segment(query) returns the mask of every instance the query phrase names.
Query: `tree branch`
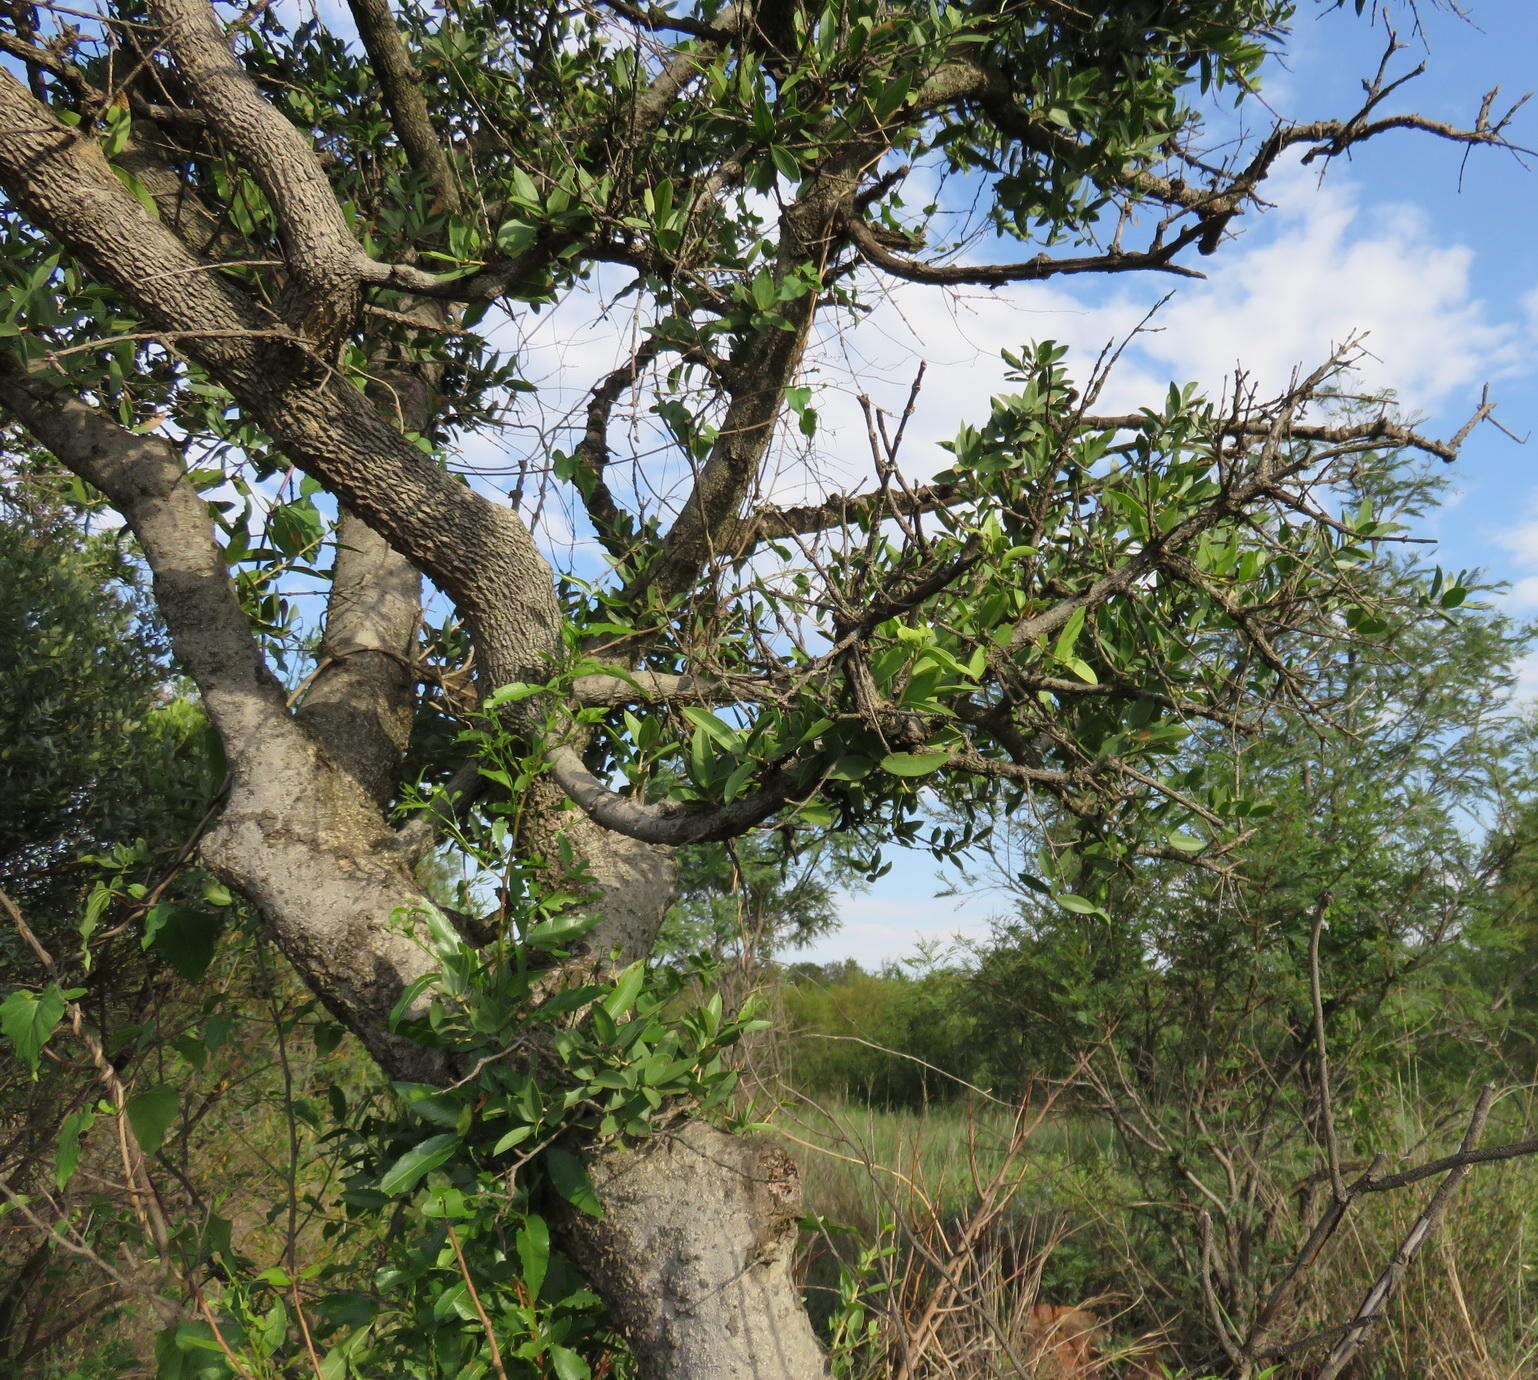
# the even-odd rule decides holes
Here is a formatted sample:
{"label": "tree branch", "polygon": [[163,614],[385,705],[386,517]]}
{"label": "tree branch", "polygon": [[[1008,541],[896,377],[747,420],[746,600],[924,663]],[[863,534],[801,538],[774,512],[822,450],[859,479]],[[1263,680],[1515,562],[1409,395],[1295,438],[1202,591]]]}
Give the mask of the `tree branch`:
{"label": "tree branch", "polygon": [[164,617],[178,658],[196,684],[233,760],[258,751],[276,726],[290,724],[283,689],[261,656],[214,542],[206,503],[186,479],[179,455],[167,440],[126,430],[60,387],[27,373],[8,352],[0,354],[0,404],[65,466],[105,494],[133,531],[154,575],[156,602]]}
{"label": "tree branch", "polygon": [[888,273],[910,281],[938,285],[998,286],[1013,282],[1043,280],[1054,276],[1139,271],[1161,271],[1192,278],[1204,277],[1200,272],[1172,262],[1175,255],[1201,234],[1197,226],[1163,245],[1155,245],[1142,252],[1127,252],[1116,249],[1093,255],[1056,259],[1041,254],[1028,261],[1013,264],[937,265],[896,253],[884,246],[866,221],[851,213],[844,218],[843,228],[858,251],[866,260]]}
{"label": "tree branch", "polygon": [[311,145],[296,127],[263,97],[254,80],[237,59],[207,0],[147,0],[149,12],[164,35],[168,49],[215,134],[225,141],[257,179],[277,215],[287,263],[298,290],[299,319],[291,324],[325,349],[350,327],[358,306],[360,262],[366,261]]}
{"label": "tree branch", "polygon": [[462,208],[462,196],[445,148],[434,128],[424,96],[421,79],[387,0],[348,0],[350,8],[396,132],[412,164],[426,174],[445,208],[452,212]]}
{"label": "tree branch", "polygon": [[315,674],[295,715],[324,744],[329,755],[361,784],[378,806],[386,806],[396,789],[413,721],[411,653],[421,618],[421,576],[371,528],[345,511],[336,529],[336,557]]}
{"label": "tree branch", "polygon": [[383,418],[346,379],[295,371],[293,345],[272,342],[269,323],[239,290],[212,273],[122,185],[94,144],[62,124],[7,71],[0,72],[0,184],[22,212],[70,249],[96,276],[118,288],[155,326],[177,333],[183,350],[221,381],[285,454],[437,582],[466,614],[492,683],[544,680],[559,649],[559,615],[548,566],[516,514],[487,500],[444,470]]}
{"label": "tree branch", "polygon": [[650,805],[609,789],[586,766],[572,748],[560,745],[549,754],[550,772],[567,796],[596,824],[633,840],[672,847],[719,841],[739,836],[782,808],[792,798],[796,787],[785,769],[771,773],[769,783],[751,796],[702,810],[676,805]]}

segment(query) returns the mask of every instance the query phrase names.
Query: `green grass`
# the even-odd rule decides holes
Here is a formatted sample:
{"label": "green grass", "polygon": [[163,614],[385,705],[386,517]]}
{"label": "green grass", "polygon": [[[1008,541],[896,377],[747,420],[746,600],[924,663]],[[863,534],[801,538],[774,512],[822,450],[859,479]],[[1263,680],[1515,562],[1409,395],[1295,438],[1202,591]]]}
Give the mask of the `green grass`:
{"label": "green grass", "polygon": [[1009,1109],[981,1101],[932,1105],[918,1109],[882,1110],[836,1099],[819,1099],[814,1103],[796,1098],[782,1108],[775,1121],[802,1167],[808,1210],[849,1226],[868,1227],[899,1210],[929,1209],[944,1219],[964,1214],[977,1204],[985,1187],[1002,1169],[1013,1184],[1016,1205],[1063,1206],[1108,1169],[1112,1161],[1109,1129],[1092,1121],[1047,1115],[1014,1150],[1015,1119]]}

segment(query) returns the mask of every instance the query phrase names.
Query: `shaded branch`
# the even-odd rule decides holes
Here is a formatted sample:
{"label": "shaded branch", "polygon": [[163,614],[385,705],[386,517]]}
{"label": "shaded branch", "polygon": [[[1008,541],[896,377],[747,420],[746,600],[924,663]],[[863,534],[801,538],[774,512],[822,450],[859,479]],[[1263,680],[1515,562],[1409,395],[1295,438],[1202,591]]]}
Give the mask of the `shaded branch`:
{"label": "shaded branch", "polygon": [[607,788],[587,767],[573,749],[562,745],[549,752],[550,772],[563,791],[593,821],[604,828],[641,842],[672,847],[726,840],[742,834],[784,807],[796,792],[795,784],[784,768],[771,772],[769,783],[753,795],[702,809],[676,804],[648,804]]}
{"label": "shaded branch", "polygon": [[[1449,1169],[1446,1176],[1407,1233],[1395,1254],[1368,1292],[1354,1317],[1318,1372],[1319,1380],[1335,1380],[1358,1349],[1369,1327],[1381,1313],[1404,1275],[1413,1257],[1438,1228],[1454,1193],[1473,1162],[1465,1157]],[[1484,1129],[1494,1097],[1494,1087],[1486,1084],[1477,1102],[1462,1143],[1461,1154],[1466,1157],[1473,1151]]]}
{"label": "shaded branch", "polygon": [[1054,258],[1041,254],[1026,262],[1006,264],[938,265],[896,253],[883,245],[869,224],[851,213],[843,219],[843,227],[852,243],[865,259],[886,272],[909,281],[938,285],[998,286],[1013,282],[1032,281],[1067,275],[1140,271],[1161,271],[1192,278],[1204,277],[1201,273],[1173,262],[1174,256],[1201,234],[1198,226],[1166,243],[1135,253],[1113,248],[1101,254],[1067,258]]}
{"label": "shaded branch", "polygon": [[633,703],[657,704],[687,702],[740,703],[766,699],[774,692],[776,682],[771,677],[694,675],[637,670],[626,675],[595,674],[578,677],[571,685],[571,695],[579,704],[616,706]]}
{"label": "shaded branch", "polygon": [[423,92],[422,81],[391,10],[389,0],[347,0],[398,137],[413,166],[425,173],[446,209],[452,212],[462,208],[462,196],[446,151],[434,128]]}

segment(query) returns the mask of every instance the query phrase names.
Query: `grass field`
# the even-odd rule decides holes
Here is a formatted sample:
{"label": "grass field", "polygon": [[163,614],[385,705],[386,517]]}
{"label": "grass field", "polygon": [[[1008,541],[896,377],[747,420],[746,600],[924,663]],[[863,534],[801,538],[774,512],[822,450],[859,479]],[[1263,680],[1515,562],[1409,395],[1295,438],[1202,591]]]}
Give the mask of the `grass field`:
{"label": "grass field", "polygon": [[[837,1099],[809,1100],[790,1094],[774,1123],[803,1168],[806,1210],[823,1225],[806,1237],[801,1264],[813,1310],[834,1333],[853,1302],[865,1342],[837,1358],[838,1374],[863,1379],[896,1373],[896,1358],[936,1310],[915,1375],[986,1380],[1057,1373],[1034,1358],[1033,1306],[1089,1306],[1106,1321],[1107,1377],[1204,1376],[1218,1370],[1201,1320],[1170,1309],[1170,1300],[1190,1290],[1158,1290],[1149,1241],[1128,1228],[1138,1199],[1105,1123],[1046,1112],[1017,1118],[1007,1107],[980,1101],[889,1112]],[[1538,1167],[1521,1161],[1472,1173],[1454,1199],[1442,1235],[1416,1258],[1351,1375],[1372,1380],[1518,1380],[1538,1373]],[[1367,1199],[1330,1244],[1301,1294],[1288,1334],[1303,1337],[1348,1318],[1412,1225],[1430,1189]],[[1276,1230],[1298,1230],[1283,1214]]]}

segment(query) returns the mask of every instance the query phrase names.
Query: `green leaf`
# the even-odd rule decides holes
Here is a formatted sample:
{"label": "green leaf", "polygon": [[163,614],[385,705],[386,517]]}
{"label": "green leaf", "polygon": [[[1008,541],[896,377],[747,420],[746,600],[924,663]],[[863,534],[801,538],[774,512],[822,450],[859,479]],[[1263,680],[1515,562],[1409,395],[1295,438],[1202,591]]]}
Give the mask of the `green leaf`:
{"label": "green leaf", "polygon": [[1071,656],[1078,637],[1086,619],[1086,608],[1082,605],[1073,611],[1061,630],[1054,648],[1053,657],[1061,662],[1065,662]]}
{"label": "green leaf", "polygon": [[728,777],[723,788],[723,798],[728,801],[734,800],[759,769],[759,763],[750,757],[739,764]]}
{"label": "green leaf", "polygon": [[552,1364],[559,1380],[589,1380],[591,1372],[587,1363],[575,1352],[563,1346],[552,1343],[549,1349]]}
{"label": "green leaf", "polygon": [[604,1211],[583,1165],[577,1157],[558,1147],[552,1147],[546,1154],[546,1162],[552,1185],[561,1196],[581,1211],[596,1218],[603,1218]]}
{"label": "green leaf", "polygon": [[61,1193],[65,1190],[78,1165],[81,1152],[81,1138],[94,1122],[96,1114],[86,1109],[69,1115],[61,1126],[57,1140],[58,1151],[54,1169],[55,1184]]}
{"label": "green leaf", "polygon": [[1167,836],[1167,842],[1170,847],[1180,852],[1191,854],[1201,852],[1206,846],[1205,842],[1200,838],[1187,833],[1179,832],[1173,832]]}
{"label": "green leaf", "polygon": [[396,1082],[391,1086],[401,1098],[407,1109],[429,1123],[450,1128],[456,1127],[463,1104],[452,1094],[438,1092],[432,1085],[402,1082]]}
{"label": "green leaf", "polygon": [[444,1133],[427,1139],[400,1157],[381,1179],[379,1189],[389,1196],[402,1196],[410,1192],[425,1175],[446,1162],[453,1156],[460,1144],[459,1137],[453,1133]]}
{"label": "green leaf", "polygon": [[533,244],[538,236],[535,227],[521,220],[509,220],[500,226],[496,234],[496,242],[498,250],[507,257],[514,258],[521,254]]}
{"label": "green leaf", "polygon": [[535,948],[550,949],[578,938],[596,925],[599,919],[598,915],[574,912],[537,923],[528,929],[523,936],[524,943]]}
{"label": "green leaf", "polygon": [[946,752],[918,753],[897,752],[882,758],[881,767],[890,774],[906,777],[916,777],[930,774],[947,764],[950,755]]}
{"label": "green leaf", "polygon": [[310,1028],[316,1054],[323,1057],[330,1054],[337,1048],[346,1032],[339,1023],[328,1021],[318,1021]]}
{"label": "green leaf", "polygon": [[64,1015],[66,1004],[59,987],[55,983],[36,995],[23,989],[11,993],[0,1006],[0,1028],[13,1047],[18,1057],[35,1076],[41,1051]]}
{"label": "green leaf", "polygon": [[525,1124],[516,1126],[501,1136],[492,1147],[492,1156],[498,1156],[526,1140],[533,1134],[534,1126]]}
{"label": "green leaf", "polygon": [[223,915],[172,903],[161,903],[152,908],[146,917],[142,947],[154,949],[185,981],[196,982],[202,978],[211,962],[225,922]]}
{"label": "green leaf", "polygon": [[709,736],[715,742],[730,752],[739,751],[742,741],[742,734],[732,728],[710,711],[699,707],[690,706],[682,709],[683,716]]}
{"label": "green leaf", "polygon": [[433,1302],[432,1313],[434,1319],[441,1321],[453,1315],[467,1322],[476,1319],[476,1314],[469,1296],[466,1282],[462,1280],[437,1294]]}
{"label": "green leaf", "polygon": [[772,145],[770,149],[770,156],[776,168],[787,180],[798,181],[801,174],[801,169],[793,153],[782,145]]}
{"label": "green leaf", "polygon": [[1076,914],[1104,916],[1103,910],[1091,901],[1083,897],[1070,893],[1056,893],[1054,899],[1065,909]]}
{"label": "green leaf", "polygon": [[1080,658],[1070,656],[1059,658],[1064,666],[1073,672],[1078,678],[1091,685],[1099,685],[1098,679],[1092,668]]}
{"label": "green leaf", "polygon": [[127,95],[119,95],[102,113],[100,117],[103,127],[103,136],[101,142],[102,151],[109,160],[119,155],[126,145],[131,134],[131,116]]}
{"label": "green leaf", "polygon": [[258,1335],[268,1357],[275,1354],[286,1336],[289,1320],[286,1306],[280,1297],[273,1305],[263,1319]]}
{"label": "green leaf", "polygon": [[131,1096],[126,1102],[125,1111],[129,1124],[140,1147],[146,1154],[152,1154],[159,1150],[177,1114],[179,1102],[178,1091],[167,1085],[162,1084],[149,1087]]}
{"label": "green leaf", "polygon": [[487,710],[494,709],[506,704],[520,701],[544,692],[548,687],[517,682],[512,682],[496,688],[484,699],[482,707]]}
{"label": "green leaf", "polygon": [[311,502],[306,499],[282,505],[272,510],[269,516],[269,531],[273,544],[284,556],[297,557],[320,541],[324,533],[323,521]]}
{"label": "green leaf", "polygon": [[644,960],[638,960],[623,971],[616,983],[613,991],[601,1003],[601,1007],[611,1019],[617,1020],[631,1008],[644,983],[646,973]]}
{"label": "green leaf", "polygon": [[548,1226],[542,1217],[531,1214],[516,1234],[516,1248],[521,1267],[522,1277],[531,1297],[537,1297],[546,1276],[550,1252],[550,1236]]}

